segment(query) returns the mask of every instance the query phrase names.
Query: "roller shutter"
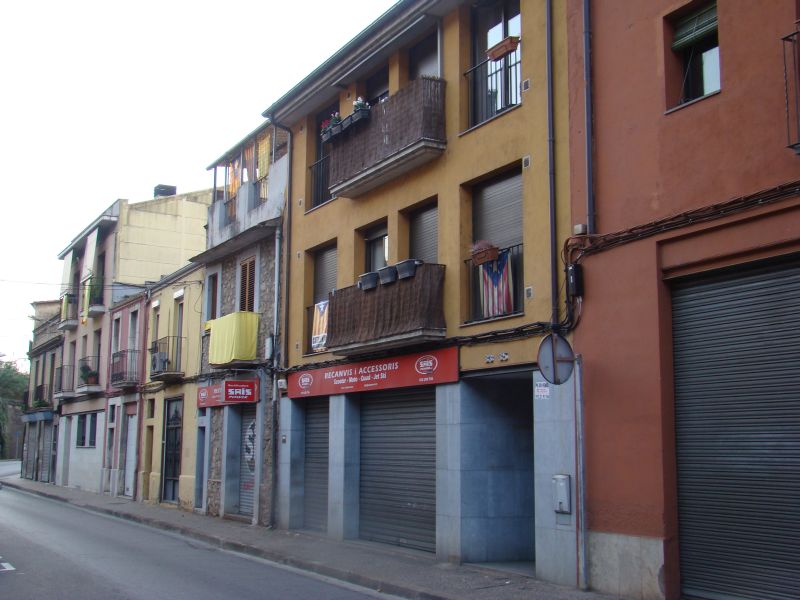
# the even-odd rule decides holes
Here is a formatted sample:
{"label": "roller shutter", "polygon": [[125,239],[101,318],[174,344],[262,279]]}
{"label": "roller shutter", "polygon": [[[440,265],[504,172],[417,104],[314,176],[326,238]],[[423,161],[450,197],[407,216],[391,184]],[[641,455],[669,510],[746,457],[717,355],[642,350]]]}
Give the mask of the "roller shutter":
{"label": "roller shutter", "polygon": [[511,247],[522,243],[522,180],[520,172],[509,175],[505,175],[475,188],[473,196],[473,240],[486,240],[501,248]]}
{"label": "roller shutter", "polygon": [[242,409],[241,432],[240,473],[239,481],[240,489],[239,513],[243,515],[252,515],[254,507],[254,492],[255,486],[257,437],[256,430],[256,406],[247,406]]}
{"label": "roller shutter", "polygon": [[315,255],[314,262],[314,281],[313,296],[314,304],[328,299],[328,295],[330,291],[336,288],[337,274],[337,259],[336,246],[332,246],[326,249],[318,251]]}
{"label": "roller shutter", "polygon": [[52,449],[52,437],[53,431],[52,422],[42,422],[42,431],[38,446],[39,466],[38,480],[44,482],[50,482],[50,476]]}
{"label": "roller shutter", "polygon": [[681,584],[686,598],[781,600],[797,599],[800,588],[800,374],[800,266],[785,266],[747,271],[690,282],[675,288],[672,297]]}
{"label": "roller shutter", "polygon": [[438,259],[438,205],[434,204],[417,211],[412,214],[410,218],[410,258],[420,259],[430,263],[436,263]]}
{"label": "roller shutter", "polygon": [[328,473],[329,465],[328,461],[329,439],[329,406],[328,397],[320,399],[308,400],[306,404],[305,425],[304,503],[304,512],[305,528],[320,531],[327,531],[328,499]]}
{"label": "roller shutter", "polygon": [[360,538],[433,552],[435,551],[435,387],[418,390],[406,390],[362,395],[361,407],[360,512]]}

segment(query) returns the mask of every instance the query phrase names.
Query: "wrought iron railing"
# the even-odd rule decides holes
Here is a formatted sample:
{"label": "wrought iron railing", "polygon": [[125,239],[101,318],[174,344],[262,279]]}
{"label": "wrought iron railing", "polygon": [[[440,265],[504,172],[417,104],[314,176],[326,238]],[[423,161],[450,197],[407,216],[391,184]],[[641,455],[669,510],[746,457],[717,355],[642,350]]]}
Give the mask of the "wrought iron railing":
{"label": "wrought iron railing", "polygon": [[182,359],[182,352],[185,342],[185,338],[174,336],[168,336],[159,339],[152,343],[150,350],[151,356],[151,365],[150,374],[152,378],[167,374],[179,374],[183,372]]}
{"label": "wrought iron railing", "polygon": [[85,356],[78,361],[78,374],[80,381],[80,385],[99,385],[99,356]]}
{"label": "wrought iron railing", "polygon": [[519,244],[507,248],[501,249],[497,259],[477,266],[471,257],[465,261],[468,270],[469,288],[469,315],[468,322],[479,321],[523,312],[523,245]]}
{"label": "wrought iron railing", "polygon": [[58,394],[63,393],[70,393],[74,391],[74,365],[63,365],[56,368],[54,378],[54,393]]}
{"label": "wrought iron railing", "polygon": [[521,45],[514,51],[497,60],[488,59],[467,70],[464,74],[468,81],[470,93],[470,126],[475,126],[520,103],[521,95],[520,85],[521,65]]}
{"label": "wrought iron railing", "polygon": [[112,384],[131,383],[136,383],[139,379],[139,358],[140,354],[139,350],[125,350],[112,353],[111,372],[110,378]]}
{"label": "wrought iron railing", "polygon": [[312,164],[309,168],[312,188],[311,192],[312,203],[312,207],[318,206],[333,198],[329,190],[330,176],[330,160],[329,156],[325,156]]}
{"label": "wrought iron railing", "polygon": [[783,46],[785,97],[787,145],[800,155],[800,30],[782,38]]}

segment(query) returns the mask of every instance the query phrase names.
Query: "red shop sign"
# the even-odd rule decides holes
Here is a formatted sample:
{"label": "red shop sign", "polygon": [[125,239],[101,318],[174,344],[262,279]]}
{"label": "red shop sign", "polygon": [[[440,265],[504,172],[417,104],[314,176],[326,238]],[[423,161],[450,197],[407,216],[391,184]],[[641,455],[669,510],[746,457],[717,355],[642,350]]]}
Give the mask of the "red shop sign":
{"label": "red shop sign", "polygon": [[216,384],[198,388],[198,408],[219,406],[244,403],[254,403],[258,401],[259,397],[259,382],[257,378],[252,380],[236,380],[226,381],[222,384]]}
{"label": "red shop sign", "polygon": [[452,347],[433,351],[347,364],[324,368],[291,373],[288,377],[288,397],[300,397],[337,394],[454,382],[458,380],[458,347]]}

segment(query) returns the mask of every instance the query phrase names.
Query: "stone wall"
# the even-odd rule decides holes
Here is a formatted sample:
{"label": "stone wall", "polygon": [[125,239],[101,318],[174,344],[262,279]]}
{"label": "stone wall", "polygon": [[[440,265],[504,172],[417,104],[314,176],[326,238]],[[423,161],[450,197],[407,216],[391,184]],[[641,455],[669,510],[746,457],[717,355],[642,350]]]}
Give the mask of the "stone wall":
{"label": "stone wall", "polygon": [[223,452],[222,442],[223,440],[223,408],[210,408],[211,428],[210,451],[210,464],[208,482],[207,505],[207,510],[209,515],[216,516],[220,516],[220,495]]}

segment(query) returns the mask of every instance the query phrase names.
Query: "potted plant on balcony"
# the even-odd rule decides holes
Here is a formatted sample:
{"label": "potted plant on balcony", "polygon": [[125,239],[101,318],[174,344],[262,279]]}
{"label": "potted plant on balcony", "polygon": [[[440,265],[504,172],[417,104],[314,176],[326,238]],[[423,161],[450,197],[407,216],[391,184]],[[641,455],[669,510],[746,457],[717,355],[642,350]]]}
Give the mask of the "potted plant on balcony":
{"label": "potted plant on balcony", "polygon": [[96,385],[99,380],[99,375],[97,371],[93,369],[87,364],[83,364],[80,368],[80,377],[83,383],[87,385]]}
{"label": "potted plant on balcony", "polygon": [[378,272],[370,272],[359,275],[358,288],[364,291],[373,289],[377,287],[379,276]]}
{"label": "potted plant on balcony", "polygon": [[384,285],[392,283],[397,280],[397,270],[396,266],[392,265],[388,265],[379,269],[378,268],[378,272],[381,284]]}
{"label": "potted plant on balcony", "polygon": [[480,265],[492,261],[497,260],[499,253],[498,247],[486,240],[478,240],[473,243],[471,249],[472,261],[474,265]]}
{"label": "potted plant on balcony", "polygon": [[362,97],[359,96],[353,103],[353,112],[351,118],[352,122],[355,123],[361,120],[368,119],[370,114],[370,106],[368,102],[364,101]]}
{"label": "potted plant on balcony", "polygon": [[342,132],[341,119],[339,112],[335,112],[331,114],[330,123],[330,128],[332,137],[333,136],[337,135]]}
{"label": "potted plant on balcony", "polygon": [[323,143],[329,141],[331,135],[331,123],[330,119],[326,119],[322,121],[320,128],[320,133],[321,139]]}
{"label": "potted plant on balcony", "polygon": [[423,264],[424,261],[417,259],[409,259],[398,262],[396,265],[398,279],[406,279],[415,276],[416,270],[419,265]]}

